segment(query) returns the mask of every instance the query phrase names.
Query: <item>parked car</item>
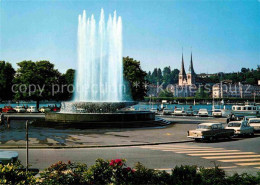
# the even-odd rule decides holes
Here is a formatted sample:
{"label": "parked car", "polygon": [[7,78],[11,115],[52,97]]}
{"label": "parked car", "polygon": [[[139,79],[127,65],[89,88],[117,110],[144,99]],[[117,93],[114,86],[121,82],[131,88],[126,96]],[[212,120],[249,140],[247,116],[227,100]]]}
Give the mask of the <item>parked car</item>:
{"label": "parked car", "polygon": [[243,120],[247,122],[248,122],[249,119],[254,118],[258,118],[255,116],[244,116]]}
{"label": "parked car", "polygon": [[250,118],[248,121],[248,125],[252,127],[253,127],[254,131],[254,132],[259,131],[260,131],[260,118]]}
{"label": "parked car", "polygon": [[199,109],[198,116],[202,116],[200,117],[205,116],[207,117],[209,114],[208,115],[208,110],[206,109]]}
{"label": "parked car", "polygon": [[14,108],[16,112],[21,113],[27,112],[26,111],[26,109],[22,106],[17,106]]}
{"label": "parked car", "polygon": [[191,138],[197,140],[207,140],[212,141],[216,139],[222,138],[226,138],[231,139],[234,134],[234,130],[232,129],[225,129],[222,123],[202,123],[198,125],[196,130],[192,130],[188,131],[188,136],[186,137]]}
{"label": "parked car", "polygon": [[229,122],[226,128],[227,129],[234,129],[234,134],[237,135],[254,135],[254,131],[253,127],[249,126],[247,122],[248,121],[232,121],[230,122]]}
{"label": "parked car", "polygon": [[4,106],[4,109],[3,107],[2,112],[7,113],[12,113],[16,112],[15,109],[14,109],[10,106]]}
{"label": "parked car", "polygon": [[52,111],[51,110],[51,108],[47,107],[42,107],[38,110],[43,113],[48,112]]}
{"label": "parked car", "polygon": [[169,115],[173,113],[174,111],[172,109],[168,108],[164,108],[163,111],[164,116],[165,115]]}
{"label": "parked car", "polygon": [[189,116],[193,116],[194,114],[193,108],[192,110],[191,108],[186,110],[186,115]]}
{"label": "parked car", "polygon": [[222,117],[222,113],[220,109],[214,109],[212,112],[212,116],[215,117]]}
{"label": "parked car", "polygon": [[176,108],[174,111],[174,115],[177,116],[182,116],[186,115],[186,112],[181,108]]}
{"label": "parked car", "polygon": [[27,112],[33,113],[37,113],[38,111],[36,107],[34,106],[30,106],[27,110]]}

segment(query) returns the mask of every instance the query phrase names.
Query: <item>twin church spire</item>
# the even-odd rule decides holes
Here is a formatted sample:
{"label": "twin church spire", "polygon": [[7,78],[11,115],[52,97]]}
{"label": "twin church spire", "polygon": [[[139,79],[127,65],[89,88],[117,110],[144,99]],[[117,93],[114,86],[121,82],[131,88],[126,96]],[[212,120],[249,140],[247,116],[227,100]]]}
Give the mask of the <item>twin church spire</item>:
{"label": "twin church spire", "polygon": [[195,84],[195,74],[196,76],[193,66],[193,59],[192,54],[191,52],[191,57],[189,69],[188,74],[186,74],[184,64],[183,52],[182,54],[182,58],[181,69],[179,75],[179,85],[183,86],[184,85],[190,85]]}

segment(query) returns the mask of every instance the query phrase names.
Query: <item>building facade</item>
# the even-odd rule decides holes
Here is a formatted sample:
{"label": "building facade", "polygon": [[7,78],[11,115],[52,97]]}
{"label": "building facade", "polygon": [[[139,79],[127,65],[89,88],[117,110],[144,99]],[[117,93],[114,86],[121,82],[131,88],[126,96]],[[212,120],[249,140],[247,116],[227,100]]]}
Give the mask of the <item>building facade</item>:
{"label": "building facade", "polygon": [[222,82],[221,83],[215,84],[212,88],[212,97],[217,98],[228,98],[232,97],[239,98],[253,98],[256,96],[260,96],[260,86],[256,86],[248,84],[236,83],[238,84]]}

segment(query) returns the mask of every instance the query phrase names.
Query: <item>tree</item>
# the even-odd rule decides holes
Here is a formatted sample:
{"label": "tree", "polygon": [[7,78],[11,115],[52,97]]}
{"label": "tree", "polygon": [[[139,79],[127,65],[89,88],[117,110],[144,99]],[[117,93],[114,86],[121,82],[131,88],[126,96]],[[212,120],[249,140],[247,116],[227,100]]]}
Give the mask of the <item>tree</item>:
{"label": "tree", "polygon": [[14,78],[15,72],[15,71],[10,63],[4,61],[0,61],[0,100],[11,100],[13,97],[12,87],[13,83],[12,83]]}
{"label": "tree", "polygon": [[201,99],[205,99],[209,98],[209,92],[207,92],[207,91],[204,86],[204,85],[200,87],[199,88],[196,93],[195,96],[195,98]]}
{"label": "tree", "polygon": [[15,80],[16,86],[15,99],[21,100],[33,100],[37,102],[37,109],[39,106],[39,102],[43,100],[51,100],[56,99],[54,91],[54,87],[58,85],[59,84],[59,80],[61,75],[58,70],[54,69],[54,64],[53,64],[48,61],[40,61],[36,62],[28,61],[23,61],[17,64],[20,67],[18,68]]}
{"label": "tree", "polygon": [[61,90],[57,95],[57,99],[60,100],[68,100],[72,99],[74,87],[75,71],[74,69],[68,69],[65,74],[62,74],[59,80],[59,82],[61,89],[59,90]]}
{"label": "tree", "polygon": [[165,90],[166,91],[161,91],[158,96],[161,97],[173,97],[173,93]]}
{"label": "tree", "polygon": [[126,79],[130,88],[128,89],[130,89],[133,100],[143,100],[146,95],[147,90],[147,86],[148,82],[145,79],[147,73],[141,69],[140,62],[135,60],[132,58],[128,57],[124,57],[123,60],[124,71],[123,72],[125,81]]}

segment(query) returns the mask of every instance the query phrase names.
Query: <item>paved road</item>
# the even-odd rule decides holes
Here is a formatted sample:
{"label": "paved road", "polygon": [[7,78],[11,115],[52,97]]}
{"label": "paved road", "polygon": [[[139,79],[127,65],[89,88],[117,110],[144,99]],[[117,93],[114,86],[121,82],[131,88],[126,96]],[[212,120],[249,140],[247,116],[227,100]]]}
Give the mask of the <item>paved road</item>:
{"label": "paved road", "polygon": [[[77,162],[84,162],[90,165],[94,163],[95,159],[100,158],[109,159],[122,158],[126,158],[129,166],[133,166],[136,162],[140,161],[148,167],[164,170],[168,170],[177,165],[194,165],[208,167],[214,167],[214,162],[229,173],[239,172],[238,173],[246,172],[255,174],[260,168],[260,137],[255,137],[251,138],[236,139],[232,141],[224,141],[213,143],[197,143],[197,142],[177,144],[150,145],[135,147],[96,148],[74,149],[31,149],[29,153],[30,155],[30,163],[32,166],[41,170],[60,160],[65,161],[71,160]],[[19,154],[19,158],[24,165],[25,162],[25,149],[15,149]]]}

